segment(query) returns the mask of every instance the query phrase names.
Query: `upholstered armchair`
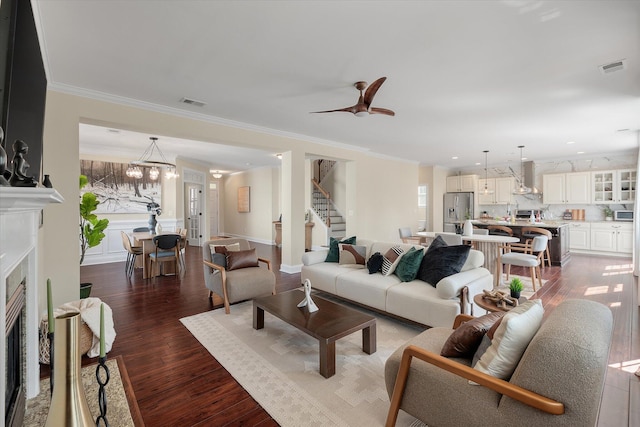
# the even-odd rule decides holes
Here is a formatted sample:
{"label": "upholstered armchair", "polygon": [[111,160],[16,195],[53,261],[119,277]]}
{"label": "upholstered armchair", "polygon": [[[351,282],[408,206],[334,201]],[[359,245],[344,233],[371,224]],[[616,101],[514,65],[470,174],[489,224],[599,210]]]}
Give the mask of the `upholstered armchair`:
{"label": "upholstered armchair", "polygon": [[[214,293],[218,295],[224,300],[225,313],[230,314],[230,304],[258,297],[275,294],[275,275],[272,270],[270,260],[257,257],[246,239],[231,238],[206,241],[202,247],[204,277],[205,285],[209,291],[209,298],[212,298]],[[265,266],[260,266],[261,262]]]}
{"label": "upholstered armchair", "polygon": [[512,374],[505,379],[499,379],[471,367],[472,357],[443,357],[441,353],[455,329],[471,317],[460,314],[452,329],[440,327],[431,328],[415,337],[391,355],[385,365],[385,379],[391,403],[386,426],[394,426],[399,408],[429,425],[446,426],[484,425],[491,426],[595,426],[606,373],[613,321],[610,309],[602,304],[586,300],[567,300],[554,309],[546,318],[528,343]]}

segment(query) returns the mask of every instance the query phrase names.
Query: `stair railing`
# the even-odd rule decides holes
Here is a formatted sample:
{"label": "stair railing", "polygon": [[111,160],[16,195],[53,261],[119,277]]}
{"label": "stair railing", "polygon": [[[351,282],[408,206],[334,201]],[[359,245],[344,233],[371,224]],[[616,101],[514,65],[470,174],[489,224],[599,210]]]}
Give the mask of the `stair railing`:
{"label": "stair railing", "polygon": [[332,203],[330,193],[325,190],[314,177],[311,181],[315,189],[317,189],[320,194],[326,199],[327,203],[325,205],[326,207],[324,212],[318,212],[321,217],[323,213],[325,214],[325,223],[327,227],[331,226],[330,212]]}

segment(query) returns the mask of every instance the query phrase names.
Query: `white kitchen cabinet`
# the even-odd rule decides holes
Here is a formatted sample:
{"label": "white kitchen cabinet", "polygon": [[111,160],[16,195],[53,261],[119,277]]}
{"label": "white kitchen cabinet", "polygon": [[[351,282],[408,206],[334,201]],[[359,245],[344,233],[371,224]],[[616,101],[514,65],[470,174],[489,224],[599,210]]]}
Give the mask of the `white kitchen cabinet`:
{"label": "white kitchen cabinet", "polygon": [[636,170],[611,170],[605,171],[592,172],[592,203],[598,204],[625,203],[632,203],[635,199],[635,192]]}
{"label": "white kitchen cabinet", "polygon": [[590,250],[591,224],[583,222],[573,222],[569,224],[569,234],[570,250]]}
{"label": "white kitchen cabinet", "polygon": [[605,223],[591,223],[591,242],[590,249],[596,251],[626,253],[631,253],[633,246],[633,227],[631,223],[610,222],[612,223],[603,222]]}
{"label": "white kitchen cabinet", "polygon": [[476,192],[477,175],[456,175],[447,177],[446,186],[447,192]]}
{"label": "white kitchen cabinet", "polygon": [[[515,179],[512,177],[503,178],[498,178],[478,179],[478,202],[480,205],[493,204],[508,204],[513,203],[513,197],[512,193],[515,186]],[[492,191],[492,193],[487,195],[481,194],[485,187],[485,181],[487,184],[487,189]]]}
{"label": "white kitchen cabinet", "polygon": [[591,172],[574,172],[576,173],[548,174],[543,175],[543,204],[589,204],[591,201]]}

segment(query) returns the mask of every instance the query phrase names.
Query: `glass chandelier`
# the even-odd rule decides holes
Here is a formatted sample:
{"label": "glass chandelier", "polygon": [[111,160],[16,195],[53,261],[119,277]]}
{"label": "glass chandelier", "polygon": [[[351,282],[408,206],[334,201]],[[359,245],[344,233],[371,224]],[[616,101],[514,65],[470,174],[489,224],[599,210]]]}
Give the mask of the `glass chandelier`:
{"label": "glass chandelier", "polygon": [[[167,169],[165,176],[168,179],[176,178],[179,176],[176,171],[176,165],[167,161],[157,144],[158,137],[150,137],[151,142],[150,144],[139,159],[130,162],[126,174],[129,177],[140,179],[144,176],[141,167],[149,167],[149,178],[152,180],[156,180],[159,178],[161,169]],[[155,160],[151,159],[156,151],[158,156],[159,156],[161,160]]]}

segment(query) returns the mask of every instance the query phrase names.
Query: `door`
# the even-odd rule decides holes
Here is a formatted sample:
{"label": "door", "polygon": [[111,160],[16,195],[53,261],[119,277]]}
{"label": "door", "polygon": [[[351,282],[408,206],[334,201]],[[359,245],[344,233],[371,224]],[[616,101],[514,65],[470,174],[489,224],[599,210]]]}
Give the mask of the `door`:
{"label": "door", "polygon": [[209,193],[209,217],[210,237],[219,236],[219,205],[217,183],[215,182],[210,182]]}
{"label": "door", "polygon": [[202,237],[202,222],[202,184],[186,183],[185,186],[185,198],[187,202],[186,210],[187,216],[186,222],[187,234],[187,240],[190,245],[200,246]]}

